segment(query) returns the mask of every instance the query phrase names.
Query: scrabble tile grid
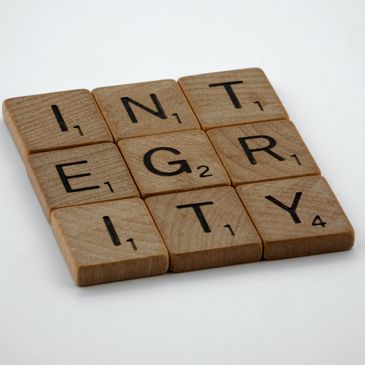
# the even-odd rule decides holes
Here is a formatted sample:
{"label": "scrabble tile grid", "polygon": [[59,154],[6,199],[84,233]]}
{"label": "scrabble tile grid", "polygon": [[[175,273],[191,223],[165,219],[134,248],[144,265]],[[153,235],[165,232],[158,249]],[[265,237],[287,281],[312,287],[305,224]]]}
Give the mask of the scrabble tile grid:
{"label": "scrabble tile grid", "polygon": [[[169,269],[176,272],[269,259],[277,259],[350,249],[354,241],[354,232],[342,209],[320,171],[265,75],[260,69],[246,69],[183,77],[179,81],[165,80],[94,89],[91,94],[85,89],[8,99],[3,104],[4,118],[24,160],[31,180],[77,285],[87,285],[165,273]],[[92,184],[85,187],[73,182],[87,177]],[[179,169],[166,171],[166,163]],[[76,119],[76,123],[70,126],[67,121]],[[321,218],[331,218],[330,225]],[[139,200],[140,192],[145,201]],[[156,120],[165,121],[162,126]],[[59,186],[60,177],[64,185]]]}

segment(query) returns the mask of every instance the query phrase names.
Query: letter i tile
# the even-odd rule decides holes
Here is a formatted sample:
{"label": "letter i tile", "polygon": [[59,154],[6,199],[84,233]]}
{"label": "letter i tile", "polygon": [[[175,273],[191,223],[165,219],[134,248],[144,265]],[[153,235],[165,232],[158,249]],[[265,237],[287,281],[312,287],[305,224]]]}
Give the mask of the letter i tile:
{"label": "letter i tile", "polygon": [[304,177],[243,185],[237,186],[237,191],[263,240],[264,246],[264,259],[277,259],[323,253],[350,249],[354,242],[354,231],[343,210],[325,179],[320,176]]}
{"label": "letter i tile", "polygon": [[45,151],[105,142],[112,142],[112,137],[91,93],[87,90],[81,89],[67,91],[11,98],[4,101],[3,106],[3,112],[4,118],[18,148],[23,158],[28,154]]}
{"label": "letter i tile", "polygon": [[262,248],[261,240],[241,202],[235,191],[232,187],[219,187],[207,189],[156,196],[145,199],[146,203],[164,240],[170,255],[170,271],[179,272],[261,260]]}
{"label": "letter i tile", "polygon": [[154,275],[165,273],[168,268],[168,254],[166,248],[145,204],[141,199],[135,198],[56,209],[51,216],[51,224],[57,240],[76,283],[81,286]]}

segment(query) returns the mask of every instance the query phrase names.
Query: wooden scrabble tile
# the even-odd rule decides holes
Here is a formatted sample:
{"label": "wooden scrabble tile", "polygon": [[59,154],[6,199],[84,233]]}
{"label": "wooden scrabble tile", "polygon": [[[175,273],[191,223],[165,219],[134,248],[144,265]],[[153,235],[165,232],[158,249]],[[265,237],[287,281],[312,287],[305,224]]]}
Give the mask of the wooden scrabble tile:
{"label": "wooden scrabble tile", "polygon": [[264,243],[264,259],[276,259],[315,254],[350,249],[354,242],[354,232],[352,227],[334,194],[325,179],[320,176],[310,176],[305,177],[242,185],[238,186],[237,190]]}
{"label": "wooden scrabble tile", "polygon": [[210,128],[238,124],[279,119],[287,119],[288,115],[283,106],[263,71],[258,68],[236,70],[204,74],[184,77],[179,79],[179,83],[183,90],[200,123],[205,130]]}
{"label": "wooden scrabble tile", "polygon": [[74,279],[78,285],[90,285],[113,281],[149,276],[165,273],[168,269],[168,252],[152,219],[143,201],[135,198],[57,209],[52,212],[51,221],[54,232]]}
{"label": "wooden scrabble tile", "polygon": [[172,192],[223,185],[230,185],[230,181],[221,163],[207,137],[203,131],[187,131],[160,135],[133,138],[120,141],[118,144],[135,181],[141,193],[142,197],[163,193]]}
{"label": "wooden scrabble tile", "polygon": [[104,142],[112,142],[112,137],[107,126],[104,121],[91,93],[87,90],[72,90],[68,91],[12,98],[5,100],[3,104],[3,112],[4,118],[20,152],[23,157],[28,154],[37,152]]}
{"label": "wooden scrabble tile", "polygon": [[211,129],[207,133],[231,180],[233,185],[300,176],[320,174],[320,170],[309,152],[297,130],[292,122],[283,120],[266,122],[219,128]]}
{"label": "wooden scrabble tile", "polygon": [[219,187],[207,189],[163,195],[147,198],[146,203],[163,238],[170,254],[170,270],[179,272],[261,260],[262,250],[261,240],[237,195],[232,187]]}
{"label": "wooden scrabble tile", "polygon": [[116,145],[111,142],[93,145],[33,154],[28,157],[26,164],[30,178],[47,217],[49,217],[51,210],[63,207],[131,197],[138,197],[139,193]]}
{"label": "wooden scrabble tile", "polygon": [[193,129],[200,129],[200,126],[185,97],[176,81],[172,80],[162,80],[132,84],[98,88],[93,90],[93,94],[111,130],[116,141],[126,138]]}

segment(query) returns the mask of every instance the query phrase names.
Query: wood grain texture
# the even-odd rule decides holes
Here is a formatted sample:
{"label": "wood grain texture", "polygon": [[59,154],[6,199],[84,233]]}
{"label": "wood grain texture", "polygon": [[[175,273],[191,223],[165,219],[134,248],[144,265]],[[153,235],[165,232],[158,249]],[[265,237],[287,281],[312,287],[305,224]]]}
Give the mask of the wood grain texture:
{"label": "wood grain texture", "polygon": [[[191,106],[204,130],[216,127],[269,120],[284,119],[288,119],[288,115],[266,76],[262,70],[258,68],[236,70],[181,77],[178,81]],[[218,85],[216,84],[231,83],[229,86]]]}
{"label": "wood grain texture", "polygon": [[4,118],[25,163],[28,174],[76,283],[81,286],[162,274],[168,270],[180,272],[257,261],[261,259],[281,259],[350,249],[354,243],[354,230],[327,182],[320,174],[320,170],[263,71],[259,67],[181,77],[178,81],[162,80],[98,88],[91,92],[82,89],[6,99],[3,104]]}
{"label": "wood grain texture", "polygon": [[[187,271],[261,260],[262,248],[261,240],[245,210],[236,193],[232,187],[218,187],[201,190],[170,194],[147,198],[146,203],[161,233],[169,252],[170,258],[170,270],[177,272]],[[190,204],[198,204],[199,208],[193,208]]]}
{"label": "wood grain texture", "polygon": [[[124,85],[98,88],[93,90],[93,94],[111,130],[116,141],[126,138],[193,129],[200,129],[200,126],[185,97],[176,81],[172,80],[161,80],[155,81]],[[144,108],[134,102],[141,104]]]}
{"label": "wood grain texture", "polygon": [[[343,210],[325,179],[320,176],[305,177],[258,183],[241,185],[236,188],[264,243],[264,259],[278,259],[337,251],[350,249],[354,242],[354,231]],[[290,213],[287,208],[293,208]],[[277,199],[274,203],[272,198]],[[280,203],[287,207],[280,206]]]}
{"label": "wood grain texture", "polygon": [[206,134],[202,131],[187,131],[160,135],[134,138],[123,140],[118,143],[123,155],[135,181],[141,193],[142,197],[164,193],[188,190],[193,190],[199,188],[223,185],[230,185],[230,181]]}
{"label": "wood grain texture", "polygon": [[38,152],[83,145],[93,144],[103,142],[112,142],[112,136],[96,104],[92,95],[88,90],[82,89],[13,98],[4,101],[3,106],[3,112],[4,118],[18,148],[23,158],[28,154]]}
{"label": "wood grain texture", "polygon": [[58,209],[52,212],[51,222],[54,233],[75,281],[80,286],[97,284],[106,282],[150,276],[165,273],[168,269],[168,252],[154,223],[143,201],[135,198]]}
{"label": "wood grain texture", "polygon": [[300,176],[320,174],[320,170],[307,148],[297,130],[292,122],[284,120],[266,122],[211,129],[207,133],[231,180],[233,185]]}
{"label": "wood grain texture", "polygon": [[34,154],[28,156],[26,164],[29,176],[47,217],[49,218],[51,210],[63,207],[131,197],[139,197],[139,193],[116,145],[112,143],[99,144]]}

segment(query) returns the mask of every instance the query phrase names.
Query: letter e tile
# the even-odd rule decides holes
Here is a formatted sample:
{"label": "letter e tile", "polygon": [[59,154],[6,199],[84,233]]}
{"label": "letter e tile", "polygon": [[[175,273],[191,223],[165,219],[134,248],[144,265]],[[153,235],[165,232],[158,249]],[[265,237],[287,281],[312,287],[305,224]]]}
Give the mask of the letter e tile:
{"label": "letter e tile", "polygon": [[53,209],[70,206],[131,197],[139,197],[139,193],[116,145],[111,142],[93,145],[40,153],[29,155],[26,164],[31,181],[48,218]]}

